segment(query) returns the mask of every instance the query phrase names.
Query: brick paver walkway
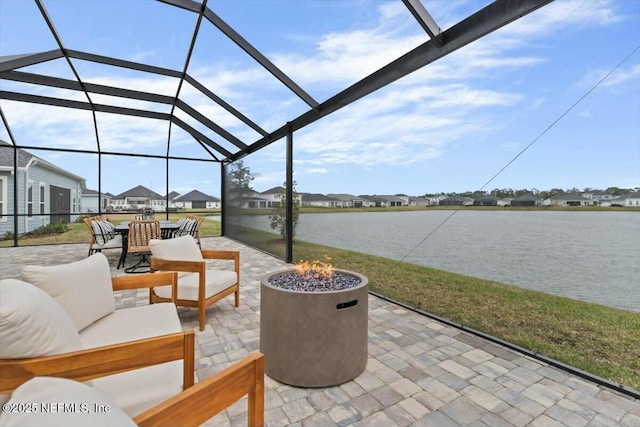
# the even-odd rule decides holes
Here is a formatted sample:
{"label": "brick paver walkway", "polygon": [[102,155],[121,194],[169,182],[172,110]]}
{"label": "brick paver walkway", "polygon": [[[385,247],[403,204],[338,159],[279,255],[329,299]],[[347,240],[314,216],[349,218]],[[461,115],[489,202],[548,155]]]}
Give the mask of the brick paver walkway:
{"label": "brick paver walkway", "polygon": [[[369,296],[369,358],[366,371],[353,380],[339,386],[319,389],[307,389],[288,386],[266,377],[265,418],[266,426],[382,426],[549,426],[640,426],[640,401],[570,374],[566,372],[375,297]],[[201,380],[259,349],[259,282],[264,274],[286,266],[285,262],[225,238],[203,238],[203,248],[237,249],[241,251],[241,308],[235,309],[231,297],[208,309],[208,323],[204,331],[196,333],[196,377]],[[27,264],[52,265],[81,259],[87,255],[87,245],[0,248],[0,278],[19,277],[21,266]],[[242,400],[207,422],[206,426],[241,426],[246,424],[246,402]],[[132,291],[115,296],[119,307],[148,303],[147,293]],[[197,329],[197,315],[195,310],[179,308],[183,327]],[[119,252],[108,253],[114,274],[125,274],[115,269]]]}

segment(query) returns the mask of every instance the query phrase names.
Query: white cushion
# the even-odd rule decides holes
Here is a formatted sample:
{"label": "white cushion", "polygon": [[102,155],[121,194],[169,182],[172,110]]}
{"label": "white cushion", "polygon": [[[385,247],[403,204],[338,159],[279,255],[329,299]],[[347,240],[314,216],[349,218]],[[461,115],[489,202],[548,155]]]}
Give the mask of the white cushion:
{"label": "white cushion", "polygon": [[0,358],[27,358],[58,354],[74,351],[81,349],[80,337],[72,320],[67,312],[48,294],[35,286],[16,279],[2,279],[0,283]]}
{"label": "white cushion", "polygon": [[190,235],[189,235],[168,239],[151,239],[149,244],[153,257],[168,260],[191,261],[201,261],[204,259],[200,249],[195,241]]}
{"label": "white cushion", "polygon": [[123,242],[122,235],[119,234],[114,237],[110,239],[103,244],[98,244],[97,242],[93,245],[93,249],[105,249],[122,248],[123,244]]}
{"label": "white cushion", "polygon": [[[238,279],[235,271],[227,270],[220,270],[206,269],[205,286],[205,298],[208,298],[224,290],[237,283]],[[178,299],[194,301],[198,301],[199,277],[199,273],[190,273],[178,278]],[[154,288],[155,294],[160,297],[170,299],[172,290],[171,286],[163,286]]]}
{"label": "white cushion", "polygon": [[159,303],[120,309],[92,324],[80,332],[80,338],[83,348],[92,348],[173,333],[180,332],[182,328],[175,305],[171,303]]}
{"label": "white cushion", "polygon": [[83,260],[67,264],[52,266],[25,266],[22,270],[22,279],[39,287],[53,297],[69,314],[74,322],[78,331],[80,331],[95,321],[113,312],[115,308],[109,264],[106,256],[101,253],[96,253]]}
{"label": "white cushion", "polygon": [[[112,398],[116,404],[128,414],[134,416],[182,391],[183,381],[182,361],[174,361],[162,364],[99,378],[92,380],[94,387]],[[84,348],[91,348],[179,332],[182,330],[175,305],[171,303],[160,303],[117,310],[86,328],[79,335]]]}
{"label": "white cushion", "polygon": [[72,427],[76,426],[107,427],[115,426],[128,427],[136,425],[130,417],[118,407],[116,403],[100,392],[85,384],[67,379],[48,377],[35,377],[18,387],[13,393],[7,405],[9,409],[15,407],[16,411],[5,411],[0,418],[0,427],[21,426]]}
{"label": "white cushion", "polygon": [[108,376],[92,379],[93,387],[111,398],[124,412],[133,417],[183,391],[183,362],[179,360]]}

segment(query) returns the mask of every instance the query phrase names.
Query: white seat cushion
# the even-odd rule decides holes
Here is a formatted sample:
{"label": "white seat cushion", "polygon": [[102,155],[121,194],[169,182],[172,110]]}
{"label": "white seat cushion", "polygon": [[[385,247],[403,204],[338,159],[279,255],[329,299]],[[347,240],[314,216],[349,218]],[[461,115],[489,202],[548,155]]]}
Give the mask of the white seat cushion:
{"label": "white seat cushion", "polygon": [[[132,427],[136,425],[130,417],[118,407],[114,401],[100,392],[85,384],[67,379],[48,377],[35,377],[18,387],[13,393],[7,405],[8,409],[15,407],[17,411],[4,411],[0,419],[0,427],[44,426],[49,427],[109,427],[113,426]],[[49,407],[49,411],[44,410]]]}
{"label": "white seat cushion", "polygon": [[68,313],[47,293],[29,283],[14,279],[2,279],[0,283],[0,358],[27,358],[59,354],[82,349],[80,338],[73,322]]}
{"label": "white seat cushion", "polygon": [[[205,298],[208,298],[224,290],[237,283],[238,279],[237,275],[235,271],[227,270],[220,270],[206,269],[205,288]],[[199,273],[188,273],[178,278],[178,299],[194,301],[198,301],[199,277]],[[171,286],[162,286],[154,288],[156,295],[162,298],[171,299]]]}
{"label": "white seat cushion", "polygon": [[93,249],[107,249],[122,248],[123,243],[122,236],[123,235],[118,234],[112,238],[108,240],[103,244],[100,244],[96,242],[93,246]]}
{"label": "white seat cushion", "polygon": [[[182,361],[175,361],[100,378],[92,379],[93,387],[99,390],[109,397],[130,416],[134,416],[153,406],[182,391],[183,381]],[[80,337],[83,347],[90,348],[157,336],[178,332],[182,330],[175,305],[171,303],[161,303],[117,310],[89,326],[80,333]]]}
{"label": "white seat cushion", "polygon": [[183,391],[183,365],[181,360],[166,363],[104,377],[98,378],[92,380],[93,387],[108,396],[124,411],[130,416],[133,417]]}
{"label": "white seat cushion", "polygon": [[80,340],[84,348],[91,348],[178,332],[183,331],[176,310],[174,303],[160,303],[120,309],[94,323],[80,332]]}
{"label": "white seat cushion", "polygon": [[115,306],[109,265],[106,256],[100,253],[96,253],[81,261],[53,266],[25,266],[22,270],[22,280],[29,282],[42,289],[50,295],[67,311],[74,322],[78,332],[97,320],[115,311]]}

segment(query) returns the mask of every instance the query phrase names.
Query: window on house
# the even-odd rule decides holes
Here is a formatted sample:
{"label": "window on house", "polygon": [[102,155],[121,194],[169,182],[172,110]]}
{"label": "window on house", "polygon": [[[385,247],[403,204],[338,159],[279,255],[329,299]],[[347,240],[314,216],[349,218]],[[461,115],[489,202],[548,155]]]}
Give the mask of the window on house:
{"label": "window on house", "polygon": [[39,211],[40,215],[44,215],[45,213],[45,184],[41,182],[39,189]]}
{"label": "window on house", "polygon": [[30,181],[28,185],[27,196],[27,215],[29,218],[33,216],[33,182]]}
{"label": "window on house", "polygon": [[8,203],[7,198],[8,197],[7,192],[7,181],[4,177],[0,177],[0,221],[7,221],[7,207]]}

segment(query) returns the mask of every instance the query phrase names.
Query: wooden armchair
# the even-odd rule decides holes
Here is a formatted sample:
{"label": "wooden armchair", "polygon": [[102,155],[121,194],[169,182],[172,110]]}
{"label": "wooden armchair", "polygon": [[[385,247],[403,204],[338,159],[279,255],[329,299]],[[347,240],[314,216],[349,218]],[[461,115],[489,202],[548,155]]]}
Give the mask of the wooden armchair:
{"label": "wooden armchair", "polygon": [[161,286],[176,286],[177,274],[173,272],[133,276],[111,277],[107,258],[102,254],[95,254],[83,260],[56,266],[25,266],[22,271],[22,279],[0,279],[0,394],[8,393],[23,383],[36,376],[64,377],[80,381],[92,380],[93,387],[107,395],[133,417],[194,384],[194,334],[192,329],[184,332],[174,304],[143,305],[116,310],[113,292]]}
{"label": "wooden armchair", "polygon": [[[249,426],[263,426],[264,398],[264,367],[262,354],[256,353],[194,386],[194,330],[183,331],[174,304],[153,304],[115,310],[113,292],[166,286],[173,290],[177,288],[178,272],[160,272],[153,274],[111,277],[108,263],[104,254],[95,254],[83,260],[56,266],[25,266],[22,271],[22,279],[0,279],[0,394],[12,393],[10,402],[27,404],[78,405],[83,401],[92,409],[96,401],[109,402],[110,411],[105,413],[63,411],[55,413],[3,412],[2,425],[86,426],[115,425],[199,425],[245,395],[249,396]],[[88,380],[93,384],[91,388],[79,382]],[[116,409],[120,417],[112,418]],[[91,415],[99,416],[99,420],[92,420]]]}
{"label": "wooden armchair", "polygon": [[[194,385],[194,334],[192,330],[183,331],[175,306],[168,304],[127,308],[109,312],[109,307],[104,307],[106,298],[104,285],[116,291],[167,285],[172,287],[177,281],[177,273],[148,274],[135,277],[127,276],[110,278],[107,260],[102,254],[96,254],[79,262],[51,267],[32,266],[31,271],[23,274],[39,284],[13,279],[0,280],[0,343],[0,394],[7,393],[35,376],[63,377],[80,381],[93,380],[94,387],[108,395],[134,416],[165,398]],[[76,289],[61,290],[55,282],[67,281],[68,277],[74,277],[78,284],[87,288],[84,295]],[[93,274],[97,287],[83,283],[86,274]],[[87,294],[93,294],[104,302],[96,304],[88,299]],[[77,294],[77,300],[70,311],[68,297]],[[149,324],[131,329],[132,324],[139,323],[141,319],[148,320]],[[145,381],[156,389],[148,394],[144,392]],[[86,314],[95,316],[96,320],[86,318]],[[46,292],[56,292],[56,299]]]}
{"label": "wooden armchair", "polygon": [[259,427],[264,425],[264,356],[260,353],[254,353],[217,374],[197,384],[174,397],[148,410],[133,419],[140,427],[147,426],[198,426],[223,410],[244,396],[248,394],[248,427]]}
{"label": "wooden armchair", "polygon": [[[151,249],[150,269],[151,273],[159,271],[179,271],[177,286],[173,288],[167,286],[152,288],[150,292],[150,302],[172,302],[178,306],[198,308],[199,329],[203,331],[206,320],[206,309],[213,304],[234,293],[236,308],[240,303],[240,255],[238,251],[215,250],[200,250],[192,236],[184,236],[171,239],[160,240],[152,239],[149,244]],[[221,270],[207,269],[207,260],[228,260],[233,262],[233,270]]]}
{"label": "wooden armchair", "polygon": [[264,425],[264,356],[259,353],[253,353],[237,363],[147,410],[132,419],[107,397],[88,386],[74,381],[37,377],[27,382],[16,390],[7,406],[25,407],[37,401],[39,405],[67,403],[78,405],[86,404],[87,408],[108,407],[109,412],[89,411],[77,414],[26,412],[5,413],[3,421],[10,425],[32,425],[63,426],[68,427],[92,425],[109,425],[149,427],[154,426],[198,426],[222,411],[244,396],[248,396],[248,415],[247,426],[252,427],[260,427]]}

